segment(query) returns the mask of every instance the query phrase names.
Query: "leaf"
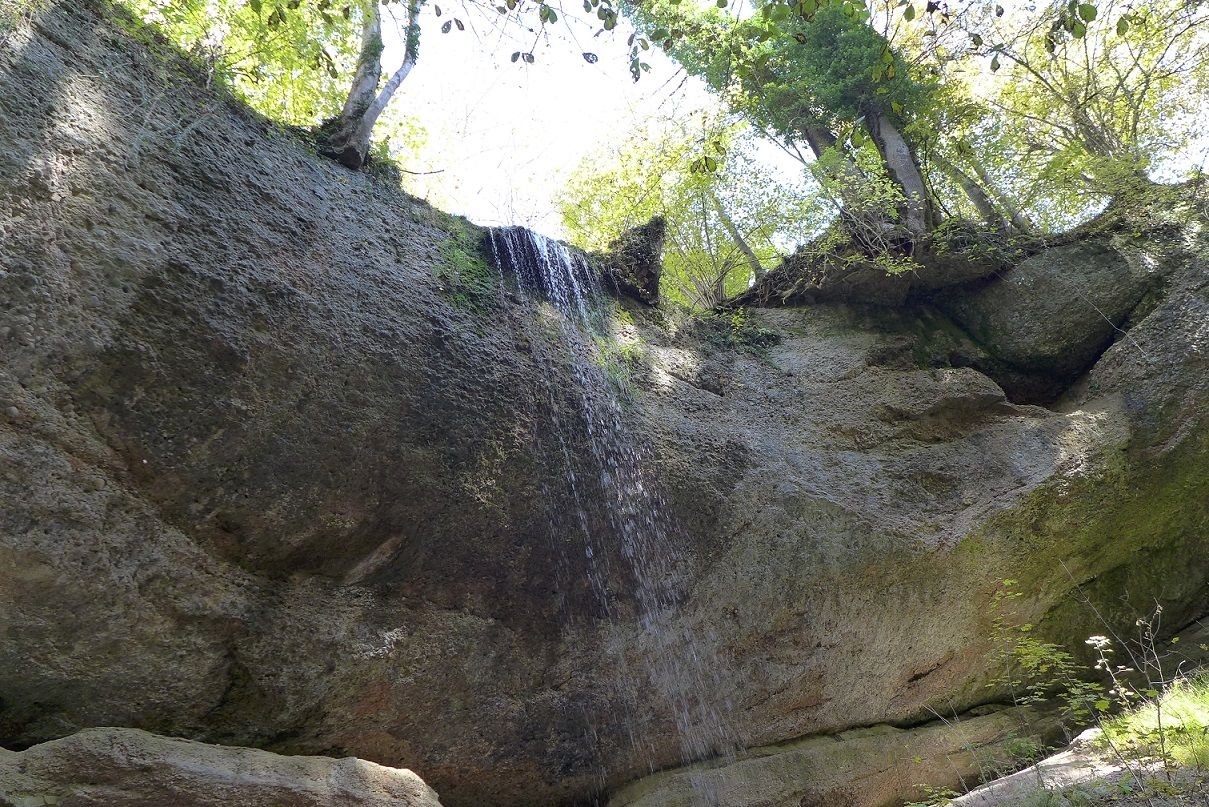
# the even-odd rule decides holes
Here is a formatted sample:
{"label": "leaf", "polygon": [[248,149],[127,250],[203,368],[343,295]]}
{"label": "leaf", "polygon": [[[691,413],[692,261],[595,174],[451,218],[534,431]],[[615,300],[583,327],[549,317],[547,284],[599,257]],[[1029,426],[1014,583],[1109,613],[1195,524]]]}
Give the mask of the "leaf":
{"label": "leaf", "polygon": [[521,55],[522,54],[518,51],[511,53],[510,61],[514,63],[517,62]]}
{"label": "leaf", "polygon": [[440,6],[438,5],[434,5],[434,12],[436,17],[440,17],[442,15],[442,11]]}
{"label": "leaf", "polygon": [[590,64],[595,64],[598,62],[599,58],[596,53],[588,52],[583,52],[582,55],[585,61]]}
{"label": "leaf", "polygon": [[1001,5],[996,5],[994,13],[996,17],[1002,17],[1005,13],[1005,8]]}
{"label": "leaf", "polygon": [[971,35],[971,41],[975,47],[980,47],[983,45],[984,41],[982,37],[976,33]]}
{"label": "leaf", "polygon": [[897,101],[891,100],[891,108],[893,112],[897,114],[901,114],[903,110],[902,104]]}
{"label": "leaf", "polygon": [[720,9],[725,9],[728,4],[728,0],[716,0],[716,7]]}
{"label": "leaf", "polygon": [[529,64],[533,64],[535,62],[535,58],[534,54],[530,52],[527,52],[522,54],[523,61]]}
{"label": "leaf", "polygon": [[1129,20],[1127,16],[1122,16],[1118,21],[1116,27],[1116,32],[1118,36],[1124,36],[1127,32],[1129,30],[1130,24]]}
{"label": "leaf", "polygon": [[904,20],[910,22],[915,18],[916,14],[915,9],[913,5],[908,5],[903,14]]}
{"label": "leaf", "polygon": [[449,33],[452,27],[452,20],[448,20],[442,24],[440,30],[443,35]]}
{"label": "leaf", "polygon": [[249,5],[253,12],[259,17],[262,11],[262,0],[250,0]]}
{"label": "leaf", "polygon": [[1090,3],[1084,3],[1079,6],[1078,12],[1080,17],[1086,22],[1090,22],[1096,19],[1098,12],[1096,6]]}
{"label": "leaf", "polygon": [[455,18],[453,21],[455,25],[459,31],[464,31],[465,27],[463,23],[460,19]]}
{"label": "leaf", "polygon": [[990,66],[991,71],[995,72],[999,70],[1001,66],[999,60],[997,53],[992,59]]}
{"label": "leaf", "polygon": [[1071,28],[1071,34],[1076,39],[1081,39],[1085,36],[1087,31],[1086,26],[1082,21],[1073,21]]}

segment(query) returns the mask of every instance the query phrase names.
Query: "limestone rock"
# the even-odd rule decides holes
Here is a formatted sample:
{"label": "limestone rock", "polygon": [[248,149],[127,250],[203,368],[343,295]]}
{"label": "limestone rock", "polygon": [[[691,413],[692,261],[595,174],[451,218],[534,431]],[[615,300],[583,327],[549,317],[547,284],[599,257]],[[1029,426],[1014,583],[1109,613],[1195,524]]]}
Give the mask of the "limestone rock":
{"label": "limestone rock", "polygon": [[[1165,624],[1180,625],[1205,611],[1209,594],[1209,303],[1204,290],[1204,228],[1164,255],[1162,293],[1135,311],[1129,329],[1051,409],[1017,404],[977,368],[985,350],[931,305],[875,310],[837,304],[750,312],[752,324],[782,336],[749,348],[669,332],[638,305],[625,325],[632,397],[616,410],[671,523],[656,557],[633,563],[605,503],[617,500],[596,463],[577,385],[589,374],[600,395],[610,380],[591,356],[564,355],[548,306],[528,301],[489,269],[473,227],[332,163],[212,91],[162,42],[106,20],[120,11],[87,0],[50,6],[0,48],[0,662],[0,746],[25,747],[103,725],[291,754],[351,756],[415,770],[449,806],[581,803],[648,773],[719,749],[684,746],[685,711],[667,695],[651,661],[685,659],[734,745],[754,749],[862,726],[916,724],[1002,696],[988,687],[990,603],[1005,577],[1021,581],[1020,618],[1073,647],[1104,628],[1081,602],[1088,597],[1113,624],[1131,625],[1137,614],[1119,598],[1165,603]],[[660,619],[672,643],[653,644],[636,582],[654,564],[669,588]]]}
{"label": "limestone rock", "polygon": [[665,219],[657,215],[646,224],[626,231],[610,246],[610,250],[603,258],[603,270],[606,280],[617,292],[634,298],[649,305],[657,304],[659,296],[659,280],[662,273],[661,255],[665,237]]}
{"label": "limestone rock", "polygon": [[437,794],[410,770],[390,768],[355,758],[289,757],[249,748],[225,747],[159,736],[134,729],[94,728],[32,747],[20,753],[0,749],[0,803],[17,807],[40,807],[60,804],[82,807],[227,807],[234,805],[256,805],[260,807],[440,807]]}
{"label": "limestone rock", "polygon": [[916,729],[902,729],[885,726],[853,730],[770,747],[751,749],[735,761],[697,766],[652,775],[620,790],[608,803],[608,807],[696,807],[701,804],[754,805],[761,807],[892,807],[925,798],[928,788],[946,788],[952,780],[977,781],[991,773],[1018,765],[1009,748],[1037,748],[1047,741],[1046,732],[1052,732],[1057,723],[1022,707],[975,716],[966,716]]}
{"label": "limestone rock", "polygon": [[1069,378],[1082,374],[1111,343],[1134,306],[1138,304],[1158,274],[1134,265],[1119,251],[1100,239],[1051,248],[1007,271],[975,293],[954,294],[942,305],[948,313],[992,354],[1018,369]]}

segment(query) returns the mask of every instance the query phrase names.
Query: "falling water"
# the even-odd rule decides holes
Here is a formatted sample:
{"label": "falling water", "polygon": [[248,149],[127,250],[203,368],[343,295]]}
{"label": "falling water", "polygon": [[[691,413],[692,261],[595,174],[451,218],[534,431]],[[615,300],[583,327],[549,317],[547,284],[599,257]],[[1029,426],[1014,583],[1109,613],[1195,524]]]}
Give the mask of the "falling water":
{"label": "falling water", "polygon": [[[719,681],[715,636],[692,632],[676,619],[675,605],[681,565],[676,553],[677,525],[647,470],[647,459],[624,424],[619,400],[603,371],[586,357],[598,349],[591,336],[603,328],[604,317],[600,285],[586,261],[560,244],[520,227],[491,230],[490,243],[498,266],[515,274],[522,289],[545,298],[557,312],[558,341],[540,340],[570,359],[570,370],[593,471],[602,494],[609,528],[607,535],[593,534],[583,481],[578,479],[566,423],[560,419],[558,397],[565,384],[565,368],[534,346],[546,384],[544,392],[561,453],[573,512],[569,514],[580,537],[591,589],[607,616],[616,610],[606,582],[613,578],[606,541],[616,542],[624,570],[633,581],[644,652],[643,669],[628,669],[629,685],[636,688],[645,676],[674,716],[684,762],[729,753],[734,745],[724,722],[724,690]],[[641,752],[636,714],[625,716],[635,750]],[[702,805],[717,804],[715,796],[700,789],[696,801]]]}

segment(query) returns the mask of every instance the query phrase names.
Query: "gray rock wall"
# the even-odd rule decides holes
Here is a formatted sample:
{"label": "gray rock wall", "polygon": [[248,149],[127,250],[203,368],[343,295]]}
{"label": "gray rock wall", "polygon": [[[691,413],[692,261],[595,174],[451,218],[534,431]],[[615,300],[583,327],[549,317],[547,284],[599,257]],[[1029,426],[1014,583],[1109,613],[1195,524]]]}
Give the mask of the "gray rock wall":
{"label": "gray rock wall", "polygon": [[[495,285],[484,295],[464,280],[483,267],[473,228],[312,154],[300,143],[198,85],[186,65],[85,2],[47,10],[0,54],[0,629],[0,745],[19,748],[92,726],[118,725],[287,753],[350,755],[415,770],[449,805],[550,803],[577,799],[684,760],[674,718],[651,675],[659,648],[641,634],[630,569],[597,504],[584,513],[607,558],[608,614],[566,521],[570,490],[550,424],[562,422],[584,502],[601,501],[569,382],[541,395],[542,309]],[[1209,481],[1204,407],[1209,339],[1202,243],[1164,251],[1167,290],[1053,409],[1016,405],[970,363],[988,350],[928,306],[896,311],[824,306],[750,313],[782,341],[755,350],[688,333],[670,336],[635,308],[636,325],[615,321],[616,339],[636,357],[626,421],[679,525],[665,549],[676,603],[668,635],[690,637],[732,743],[751,748],[856,726],[917,723],[985,701],[990,599],[1004,577],[1022,580],[1021,616],[1068,640],[1103,630],[1070,593],[1078,583],[1110,619],[1133,619],[1118,597],[1169,602],[1172,622],[1199,614],[1206,602]]]}

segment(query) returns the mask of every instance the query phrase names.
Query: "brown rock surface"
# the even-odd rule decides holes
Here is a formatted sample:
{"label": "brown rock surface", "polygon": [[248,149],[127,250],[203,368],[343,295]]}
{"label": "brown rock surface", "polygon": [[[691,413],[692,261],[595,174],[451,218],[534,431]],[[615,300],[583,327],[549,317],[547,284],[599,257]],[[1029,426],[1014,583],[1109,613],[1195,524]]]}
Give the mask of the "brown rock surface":
{"label": "brown rock surface", "polygon": [[[415,770],[451,805],[540,804],[579,799],[684,759],[679,727],[648,661],[667,649],[643,636],[634,581],[651,559],[629,560],[613,533],[567,361],[542,367],[544,309],[486,279],[473,228],[316,156],[299,142],[193,82],[184,62],[153,51],[87,2],[56,5],[11,37],[0,56],[0,746],[20,748],[107,724],[285,753],[349,755]],[[874,312],[832,305],[749,313],[754,324],[780,333],[778,345],[747,350],[741,329],[721,340],[665,333],[636,308],[637,325],[611,325],[640,357],[622,417],[675,521],[660,563],[675,597],[667,635],[696,637],[682,651],[738,746],[759,747],[856,726],[917,723],[997,697],[985,687],[989,599],[1005,577],[1021,580],[1023,617],[1061,640],[1104,631],[1071,593],[1077,583],[1110,620],[1133,620],[1119,596],[1166,602],[1171,625],[1203,612],[1209,575],[1209,315],[1202,242],[1191,236],[1171,262],[1164,293],[1052,409],[1017,405],[970,364],[986,351],[932,308]],[[589,560],[575,536],[579,514],[603,556]]]}

